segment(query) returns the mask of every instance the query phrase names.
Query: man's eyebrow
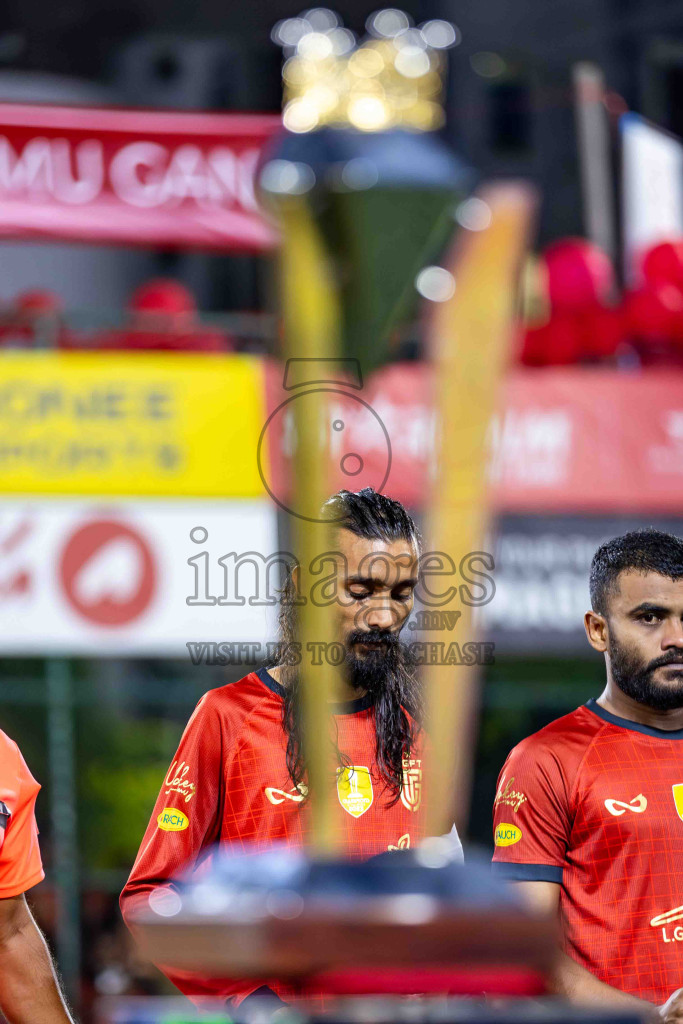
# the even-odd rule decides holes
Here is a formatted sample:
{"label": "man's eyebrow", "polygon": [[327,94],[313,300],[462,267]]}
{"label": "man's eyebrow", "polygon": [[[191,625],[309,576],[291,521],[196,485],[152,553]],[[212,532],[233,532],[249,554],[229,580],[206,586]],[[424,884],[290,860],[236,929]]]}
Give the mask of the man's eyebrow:
{"label": "man's eyebrow", "polygon": [[643,602],[629,611],[630,616],[645,612],[667,614],[670,610],[668,607],[649,602]]}
{"label": "man's eyebrow", "polygon": [[[367,586],[374,586],[382,582],[382,581],[373,577],[365,577],[358,575],[353,575],[346,578],[346,585],[359,584]],[[410,577],[396,582],[393,586],[408,586],[406,585],[416,586],[418,582],[418,577]]]}

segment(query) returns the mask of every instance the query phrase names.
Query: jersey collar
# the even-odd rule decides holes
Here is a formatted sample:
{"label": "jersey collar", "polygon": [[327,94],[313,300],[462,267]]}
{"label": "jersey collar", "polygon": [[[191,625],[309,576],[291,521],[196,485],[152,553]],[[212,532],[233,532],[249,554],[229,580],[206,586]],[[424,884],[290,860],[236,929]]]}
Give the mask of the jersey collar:
{"label": "jersey collar", "polygon": [[584,706],[600,718],[614,725],[633,731],[659,738],[677,740],[683,739],[683,729],[673,730],[668,730],[656,728],[632,721],[615,715],[608,711],[598,704],[596,699],[592,698]]}
{"label": "jersey collar", "polygon": [[[333,702],[330,704],[333,714],[338,715],[343,715],[354,714],[369,709],[373,704],[373,700],[370,694],[367,694],[362,697],[346,702]],[[264,685],[280,697],[284,698],[285,690],[270,674],[265,668],[255,669],[255,673]]]}

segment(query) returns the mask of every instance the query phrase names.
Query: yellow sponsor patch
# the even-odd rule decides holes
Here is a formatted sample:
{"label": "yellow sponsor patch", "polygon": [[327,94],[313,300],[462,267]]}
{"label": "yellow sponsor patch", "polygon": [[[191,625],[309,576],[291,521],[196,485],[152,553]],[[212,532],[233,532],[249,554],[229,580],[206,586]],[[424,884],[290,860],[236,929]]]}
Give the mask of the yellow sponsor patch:
{"label": "yellow sponsor patch", "polygon": [[522,837],[522,832],[520,828],[514,825],[507,823],[500,823],[495,830],[495,845],[503,847],[510,846],[518,842]]}
{"label": "yellow sponsor patch", "polygon": [[189,818],[180,811],[172,807],[166,807],[160,813],[157,818],[158,827],[165,831],[181,831],[185,829],[189,826]]}

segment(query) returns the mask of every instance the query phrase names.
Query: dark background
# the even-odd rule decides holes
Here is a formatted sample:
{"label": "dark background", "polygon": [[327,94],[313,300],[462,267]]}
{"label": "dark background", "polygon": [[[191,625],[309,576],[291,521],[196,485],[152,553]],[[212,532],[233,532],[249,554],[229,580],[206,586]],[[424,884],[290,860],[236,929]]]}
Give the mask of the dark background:
{"label": "dark background", "polygon": [[[669,0],[532,0],[453,3],[446,0],[412,0],[402,6],[419,22],[436,16],[452,20],[462,32],[462,42],[451,54],[447,136],[474,164],[489,174],[523,175],[539,182],[545,195],[539,242],[582,230],[572,103],[571,68],[579,60],[593,60],[603,68],[608,86],[633,109],[683,134],[683,5]],[[275,21],[301,12],[300,4],[259,0],[245,4],[203,0],[191,3],[174,0],[72,0],[57,5],[46,0],[9,0],[0,11],[0,68],[83,78],[111,90],[112,101],[155,106],[271,111],[280,108],[280,54],[268,36]],[[346,26],[361,34],[366,16],[378,5],[348,1],[335,5]],[[482,54],[495,54],[499,60],[481,59]]]}
{"label": "dark background", "polygon": [[[462,42],[450,52],[445,138],[485,176],[521,177],[538,184],[542,198],[536,239],[539,248],[560,236],[584,234],[575,125],[572,70],[579,61],[592,61],[604,71],[616,145],[617,117],[628,107],[679,134],[683,134],[683,4],[666,0],[528,0],[455,3],[451,0],[412,0],[404,6],[417,23],[439,16],[456,23]],[[208,110],[275,111],[280,108],[280,49],[269,40],[276,20],[300,13],[303,5],[269,0],[245,3],[126,0],[71,0],[60,5],[41,0],[9,0],[0,10],[0,98]],[[25,258],[41,268],[36,285],[57,287],[73,306],[85,306],[95,294],[101,305],[120,306],[134,279],[160,274],[177,276],[193,290],[202,309],[215,312],[261,308],[271,277],[263,259],[221,257],[176,253],[128,253],[124,270],[117,256],[96,252],[97,275],[90,257],[72,245],[63,264],[64,247],[55,248],[51,266],[45,248],[25,247]],[[362,35],[366,18],[380,4],[347,1],[336,6],[346,26]],[[8,290],[18,290],[28,274],[22,262],[9,268]],[[90,276],[88,285],[79,290],[78,278]]]}

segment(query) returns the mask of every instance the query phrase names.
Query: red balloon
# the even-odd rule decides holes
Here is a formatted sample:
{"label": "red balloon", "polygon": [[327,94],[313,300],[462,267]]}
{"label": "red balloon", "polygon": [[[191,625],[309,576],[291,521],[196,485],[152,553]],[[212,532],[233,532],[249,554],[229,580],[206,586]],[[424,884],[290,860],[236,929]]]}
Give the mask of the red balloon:
{"label": "red balloon", "polygon": [[673,284],[683,289],[683,240],[671,240],[654,245],[642,255],[642,271],[646,282],[652,284]]}
{"label": "red balloon", "polygon": [[531,366],[540,366],[544,365],[543,357],[545,348],[544,343],[545,336],[543,327],[535,328],[530,327],[524,331],[519,352],[519,361],[522,365]]}
{"label": "red balloon", "polygon": [[604,308],[598,307],[577,318],[581,337],[581,357],[586,360],[601,360],[613,357],[624,338],[624,328],[621,310],[617,308]]}
{"label": "red balloon", "polygon": [[527,366],[547,366],[570,365],[578,361],[581,355],[581,335],[574,320],[566,318],[552,318],[548,323],[536,328],[529,328],[526,332],[520,361]]}
{"label": "red balloon", "polygon": [[671,284],[650,285],[628,293],[624,297],[624,312],[627,329],[630,335],[645,340],[671,339],[676,332],[677,321],[683,314],[683,291]]}
{"label": "red balloon", "polygon": [[608,304],[615,290],[615,281],[613,268],[609,258],[598,246],[582,238],[569,238],[554,243],[546,248],[542,257],[546,265],[549,295],[552,311],[558,313],[568,313]]}

